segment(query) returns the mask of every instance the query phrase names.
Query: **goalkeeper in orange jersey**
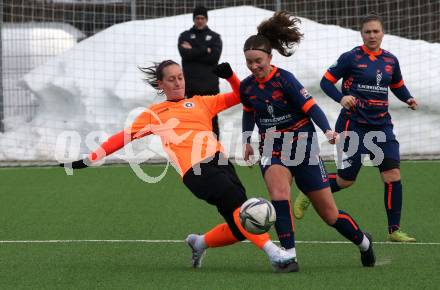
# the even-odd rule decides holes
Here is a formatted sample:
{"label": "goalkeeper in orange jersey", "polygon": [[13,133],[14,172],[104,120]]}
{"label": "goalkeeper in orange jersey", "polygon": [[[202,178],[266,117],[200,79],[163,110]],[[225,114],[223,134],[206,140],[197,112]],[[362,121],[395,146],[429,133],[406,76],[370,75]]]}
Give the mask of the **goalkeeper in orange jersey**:
{"label": "goalkeeper in orange jersey", "polygon": [[84,168],[122,148],[131,141],[152,134],[160,135],[164,149],[183,179],[183,182],[197,198],[204,200],[210,204],[215,206],[226,222],[218,225],[202,235],[191,234],[187,237],[186,241],[192,251],[192,265],[196,268],[201,267],[202,259],[207,248],[227,246],[247,239],[266,253],[272,265],[277,272],[292,272],[297,270],[294,260],[295,256],[277,246],[271,241],[268,233],[257,235],[249,233],[241,226],[238,215],[240,207],[247,199],[245,190],[238,177],[233,166],[225,156],[223,147],[212,133],[212,118],[220,112],[241,102],[238,93],[240,81],[227,63],[219,64],[214,71],[219,77],[227,79],[231,85],[234,92],[212,96],[195,96],[190,99],[185,99],[185,81],[181,67],[175,62],[171,60],[166,60],[157,65],[142,69],[146,76],[147,82],[166,95],[166,101],[151,106],[142,112],[129,127],[112,136],[84,160],[59,165],[76,169]]}

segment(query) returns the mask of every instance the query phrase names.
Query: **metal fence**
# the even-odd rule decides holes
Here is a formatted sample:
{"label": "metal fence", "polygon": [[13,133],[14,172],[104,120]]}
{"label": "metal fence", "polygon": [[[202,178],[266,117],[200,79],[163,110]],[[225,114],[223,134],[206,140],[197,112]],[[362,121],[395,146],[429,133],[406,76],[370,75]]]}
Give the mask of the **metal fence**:
{"label": "metal fence", "polygon": [[[236,0],[216,0],[206,1],[184,0],[111,0],[107,1],[89,0],[66,1],[38,0],[2,0],[0,5],[0,23],[3,32],[4,24],[34,22],[48,23],[53,22],[67,23],[77,28],[87,37],[115,24],[132,20],[148,19],[187,13],[191,13],[194,6],[203,5],[212,9],[243,5],[250,5],[271,10],[283,9],[291,11],[298,16],[305,17],[324,24],[332,24],[354,29],[358,29],[358,22],[362,15],[375,11],[384,17],[385,29],[388,33],[411,39],[420,39],[430,42],[440,42],[440,1],[436,0],[398,0],[380,1],[358,0],[354,1],[340,0],[298,0],[294,1]],[[4,67],[4,39],[0,39],[0,51],[2,56],[0,62],[0,131],[4,131],[2,119],[6,116],[23,115],[27,120],[31,120],[38,104],[32,103],[32,96],[24,89],[15,85],[15,80],[29,71],[33,67],[25,63],[26,56],[17,57],[17,61],[24,64],[16,66],[14,70],[9,70]],[[12,79],[14,83],[4,83]]]}

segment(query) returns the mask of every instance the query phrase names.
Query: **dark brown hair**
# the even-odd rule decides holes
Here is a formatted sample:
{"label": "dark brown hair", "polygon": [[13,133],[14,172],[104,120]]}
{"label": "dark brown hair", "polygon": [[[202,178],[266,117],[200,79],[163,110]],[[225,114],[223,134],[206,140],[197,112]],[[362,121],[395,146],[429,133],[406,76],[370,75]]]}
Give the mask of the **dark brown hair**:
{"label": "dark brown hair", "polygon": [[384,27],[382,18],[375,12],[370,12],[370,13],[361,19],[360,24],[360,30],[362,31],[364,25],[369,22],[373,21],[377,21],[382,25],[382,31]]}
{"label": "dark brown hair", "polygon": [[163,70],[168,66],[173,64],[178,65],[175,61],[171,60],[166,60],[159,63],[154,62],[152,66],[146,67],[139,67],[140,70],[144,73],[146,77],[144,80],[149,84],[155,89],[163,93],[159,88],[158,84],[158,80],[162,80],[163,78]]}
{"label": "dark brown hair", "polygon": [[301,22],[298,18],[291,16],[289,12],[285,11],[278,11],[270,18],[262,22],[257,28],[258,34],[250,36],[246,41],[244,45],[244,51],[251,50],[260,50],[270,54],[272,49],[276,49],[282,56],[289,56],[293,54],[293,49],[294,45],[299,43],[303,36],[297,25]]}

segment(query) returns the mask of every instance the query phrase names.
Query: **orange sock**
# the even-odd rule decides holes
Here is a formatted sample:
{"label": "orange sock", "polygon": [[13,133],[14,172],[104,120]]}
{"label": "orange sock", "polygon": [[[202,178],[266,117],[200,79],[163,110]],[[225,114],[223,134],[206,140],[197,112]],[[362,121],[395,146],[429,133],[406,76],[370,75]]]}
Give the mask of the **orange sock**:
{"label": "orange sock", "polygon": [[258,235],[252,234],[248,232],[244,229],[240,223],[239,216],[239,214],[240,208],[238,208],[233,212],[234,221],[237,226],[242,234],[250,241],[254,244],[261,249],[262,249],[265,244],[270,240],[270,237],[268,233],[266,233]]}
{"label": "orange sock", "polygon": [[229,227],[226,223],[224,223],[216,226],[212,229],[206,233],[204,235],[206,245],[211,248],[214,247],[220,247],[230,245],[235,243],[238,242],[238,241],[233,234]]}

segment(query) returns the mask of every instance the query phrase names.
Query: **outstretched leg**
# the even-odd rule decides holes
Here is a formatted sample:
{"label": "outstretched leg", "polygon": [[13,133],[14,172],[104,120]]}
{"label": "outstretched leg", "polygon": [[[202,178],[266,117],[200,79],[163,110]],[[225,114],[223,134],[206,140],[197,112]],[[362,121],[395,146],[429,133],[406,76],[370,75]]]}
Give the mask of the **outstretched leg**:
{"label": "outstretched leg", "polygon": [[247,239],[266,253],[272,265],[277,272],[298,272],[298,266],[296,262],[296,258],[293,254],[281,249],[272,242],[268,233],[257,235],[247,232],[241,225],[239,219],[239,208],[236,208],[233,213],[224,218],[229,222],[218,225],[203,235],[190,234],[186,240],[192,251],[192,263],[194,268],[200,268],[207,248],[221,247],[233,244],[242,240]]}
{"label": "outstretched leg", "polygon": [[347,213],[341,210],[338,210],[329,187],[308,193],[308,195],[316,211],[326,223],[336,229],[339,233],[359,247],[361,254],[361,261],[363,266],[370,267],[375,265],[375,257],[372,246],[372,239],[370,235],[363,232],[352,217]]}

